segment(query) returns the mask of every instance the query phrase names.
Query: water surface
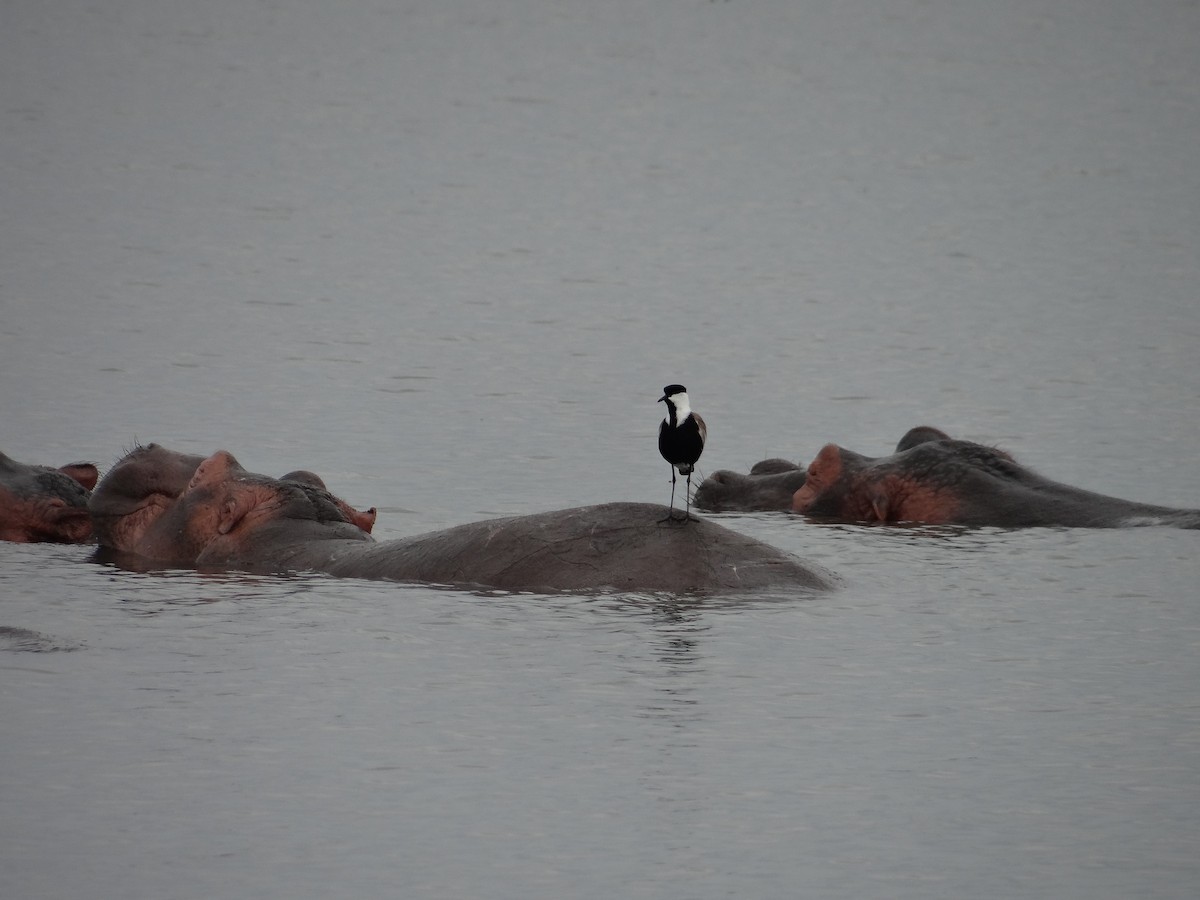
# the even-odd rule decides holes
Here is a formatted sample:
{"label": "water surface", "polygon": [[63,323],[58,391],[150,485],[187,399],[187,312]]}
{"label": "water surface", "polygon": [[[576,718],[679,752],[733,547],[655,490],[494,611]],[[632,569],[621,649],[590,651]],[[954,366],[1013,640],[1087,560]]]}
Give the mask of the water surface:
{"label": "water surface", "polygon": [[[379,505],[382,539],[494,516],[621,499],[666,501],[670,475],[653,448],[661,385],[682,381],[710,426],[702,473],[778,456],[807,461],[827,440],[876,455],[920,422],[1003,447],[1052,478],[1144,502],[1198,507],[1200,115],[1200,9],[1185,3],[1026,3],[564,2],[90,4],[18,2],[0,12],[0,409],[5,453],[28,462],[113,461],[137,439],[200,454],[228,448],[252,471],[315,470],[356,506]],[[720,519],[841,575],[833,593],[755,598],[501,596],[321,578],[125,572],[89,563],[87,548],[0,544],[0,871],[13,897],[847,897],[1193,898],[1200,880],[1198,533],[1168,529],[1023,531],[825,527],[764,515]]]}

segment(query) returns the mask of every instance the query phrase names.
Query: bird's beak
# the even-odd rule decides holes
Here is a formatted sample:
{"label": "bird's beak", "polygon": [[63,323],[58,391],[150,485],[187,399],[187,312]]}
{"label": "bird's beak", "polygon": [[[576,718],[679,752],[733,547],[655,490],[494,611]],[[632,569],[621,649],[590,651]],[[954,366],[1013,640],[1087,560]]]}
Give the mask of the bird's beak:
{"label": "bird's beak", "polygon": [[659,398],[657,402],[663,402],[667,400],[667,395],[663,395],[665,396]]}

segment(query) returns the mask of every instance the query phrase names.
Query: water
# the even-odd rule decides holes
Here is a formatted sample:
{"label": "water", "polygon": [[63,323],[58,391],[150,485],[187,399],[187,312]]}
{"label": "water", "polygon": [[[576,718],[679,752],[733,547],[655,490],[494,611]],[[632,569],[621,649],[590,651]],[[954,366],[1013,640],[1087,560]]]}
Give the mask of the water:
{"label": "water", "polygon": [[[716,3],[158,4],[130,0],[102,5],[11,2],[0,15],[0,197],[6,220],[0,251],[0,449],[22,461],[112,463],[136,439],[203,454],[226,447],[253,471],[318,470],[352,504],[379,506],[381,539],[472,520],[617,499],[665,501],[670,477],[653,448],[662,385],[682,381],[711,429],[702,473],[776,456],[808,460],[826,441],[877,454],[919,422],[1004,447],[1052,478],[1145,502],[1200,507],[1197,412],[1200,10],[1189,4]],[[832,594],[754,600],[498,596],[328,579],[127,573],[90,564],[86,548],[0,544],[0,872],[11,897],[680,897],[1194,897],[1200,880],[1197,533],[1170,529],[981,531],[815,527],[777,516],[723,517],[723,521],[841,574]]]}

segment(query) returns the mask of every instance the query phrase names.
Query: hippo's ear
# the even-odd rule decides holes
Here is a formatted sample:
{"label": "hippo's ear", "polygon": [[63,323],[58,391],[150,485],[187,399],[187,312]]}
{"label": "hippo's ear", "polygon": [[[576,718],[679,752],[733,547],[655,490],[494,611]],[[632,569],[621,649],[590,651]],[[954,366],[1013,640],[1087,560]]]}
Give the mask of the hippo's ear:
{"label": "hippo's ear", "polygon": [[248,492],[239,492],[228,497],[222,504],[218,520],[218,533],[223,535],[231,532],[253,508],[255,504],[253,496]]}
{"label": "hippo's ear", "polygon": [[367,534],[371,534],[377,515],[376,507],[372,507],[365,511],[352,510],[351,522]]}
{"label": "hippo's ear", "polygon": [[871,511],[874,517],[871,521],[876,521],[885,523],[889,521],[889,514],[891,505],[889,495],[883,485],[875,485],[870,488],[869,496]]}
{"label": "hippo's ear", "polygon": [[93,490],[99,478],[97,467],[93,463],[79,462],[60,467],[58,471],[74,480],[87,490]]}

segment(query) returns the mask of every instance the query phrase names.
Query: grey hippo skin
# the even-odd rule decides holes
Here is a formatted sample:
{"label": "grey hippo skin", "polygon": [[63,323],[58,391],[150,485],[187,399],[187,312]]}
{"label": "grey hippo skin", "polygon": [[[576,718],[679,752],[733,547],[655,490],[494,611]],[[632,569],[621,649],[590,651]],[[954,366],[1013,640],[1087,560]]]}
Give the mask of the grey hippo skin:
{"label": "grey hippo skin", "polygon": [[806,469],[785,459],[774,458],[757,462],[746,475],[730,470],[718,470],[708,477],[696,488],[691,504],[698,509],[710,512],[790,511],[793,495],[806,481]]}
{"label": "grey hippo skin", "polygon": [[[824,588],[829,580],[778,549],[709,521],[663,523],[667,509],[659,504],[614,503],[485,521],[380,543],[350,522],[329,493],[304,483],[247,473],[230,453],[220,451],[202,462],[175,501],[149,522],[107,515],[97,533],[102,546],[168,564],[193,566],[200,569],[275,572],[311,570],[338,576],[524,591],[593,591],[607,589],[637,592],[701,593],[712,592],[740,593],[772,588]],[[94,509],[108,503],[107,480],[121,481],[120,462],[92,496]],[[120,493],[130,493],[127,481]]]}

